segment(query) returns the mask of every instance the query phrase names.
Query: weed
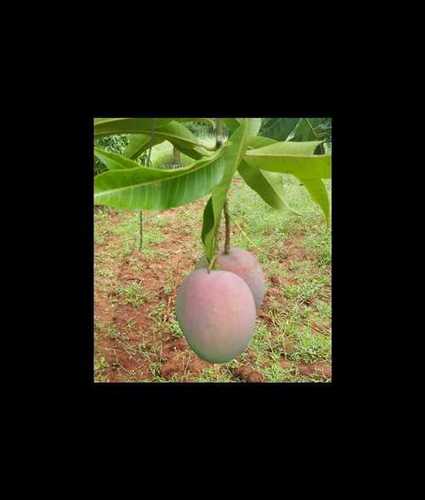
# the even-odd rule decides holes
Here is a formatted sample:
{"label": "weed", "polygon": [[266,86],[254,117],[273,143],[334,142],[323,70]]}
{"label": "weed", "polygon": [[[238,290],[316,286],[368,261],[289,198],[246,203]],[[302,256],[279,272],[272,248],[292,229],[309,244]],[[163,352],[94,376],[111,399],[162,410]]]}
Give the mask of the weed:
{"label": "weed", "polygon": [[162,302],[160,302],[152,308],[151,312],[150,312],[149,316],[154,322],[157,327],[162,327],[162,326],[164,322],[164,314],[166,310],[166,305]]}
{"label": "weed", "polygon": [[284,369],[278,362],[276,362],[264,368],[262,372],[268,382],[278,382],[291,381],[295,378],[293,374],[293,369],[289,368]]}
{"label": "weed", "polygon": [[97,276],[108,279],[112,279],[114,276],[114,271],[106,267],[102,268],[100,268],[100,269],[96,271],[96,276]]}
{"label": "weed", "polygon": [[230,371],[224,370],[220,367],[213,366],[215,367],[208,367],[203,370],[199,377],[197,377],[196,381],[201,382],[232,382],[232,375]]}
{"label": "weed", "polygon": [[329,340],[326,336],[318,335],[313,335],[311,330],[307,327],[295,334],[296,346],[296,350],[293,352],[288,354],[288,359],[295,361],[300,361],[311,362],[330,359],[330,354],[331,346]]}
{"label": "weed", "polygon": [[109,368],[109,364],[104,356],[100,356],[95,358],[94,368],[95,370],[95,381],[100,382],[107,382],[108,380],[107,374],[104,372]]}
{"label": "weed", "polygon": [[322,288],[322,284],[319,282],[313,280],[311,281],[305,281],[299,284],[295,285],[290,285],[285,288],[284,291],[285,296],[289,299],[292,299],[299,303],[310,303],[318,294]]}
{"label": "weed", "polygon": [[175,318],[171,318],[173,319],[170,319],[170,323],[169,327],[174,336],[178,338],[184,338],[184,336],[179,324]]}
{"label": "weed", "polygon": [[109,338],[114,339],[119,338],[120,335],[115,325],[113,324],[109,324],[106,329],[106,334]]}
{"label": "weed", "polygon": [[149,370],[152,376],[152,381],[156,382],[160,381],[164,381],[164,380],[161,376],[160,371],[161,367],[161,363],[158,361],[156,361],[149,364]]}
{"label": "weed", "polygon": [[147,292],[139,282],[134,281],[129,284],[125,286],[119,286],[116,290],[117,294],[120,298],[120,301],[124,304],[129,304],[134,307],[138,307],[147,302],[150,296]]}

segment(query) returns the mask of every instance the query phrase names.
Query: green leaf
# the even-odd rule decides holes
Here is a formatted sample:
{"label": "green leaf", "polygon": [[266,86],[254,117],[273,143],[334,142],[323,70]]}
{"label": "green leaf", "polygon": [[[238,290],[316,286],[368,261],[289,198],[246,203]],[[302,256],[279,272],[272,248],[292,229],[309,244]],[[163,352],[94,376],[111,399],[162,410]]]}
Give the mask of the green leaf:
{"label": "green leaf", "polygon": [[279,209],[286,208],[297,215],[301,216],[301,214],[292,208],[286,203],[283,188],[283,178],[282,174],[264,171],[248,165],[245,161],[241,161],[238,170],[241,176],[250,188],[254,191],[270,206],[275,209]]}
{"label": "green leaf", "polygon": [[104,123],[120,120],[122,120],[122,118],[112,118],[106,117],[108,118],[94,118],[94,125],[98,125]]}
{"label": "green leaf", "polygon": [[241,176],[250,188],[254,190],[267,204],[276,209],[281,209],[285,206],[283,200],[283,179],[281,174],[263,171],[251,166],[244,161],[241,161],[238,170]]}
{"label": "green leaf", "polygon": [[200,159],[209,154],[209,153],[204,144],[199,142],[198,140],[187,127],[180,123],[176,122],[171,122],[159,130],[156,134],[160,137],[162,137],[170,142],[183,153],[195,159]]}
{"label": "green leaf", "polygon": [[258,134],[262,124],[262,119],[260,118],[251,118],[248,120],[249,126],[249,134],[250,138],[256,137]]}
{"label": "green leaf", "polygon": [[317,140],[318,136],[315,132],[313,127],[308,119],[300,118],[293,130],[289,134],[286,140],[289,141],[308,141]]}
{"label": "green leaf", "polygon": [[[243,165],[239,170],[242,176],[249,186],[253,189],[268,203],[272,206],[279,204],[279,200],[290,210],[298,215],[302,215],[287,205],[281,191],[275,192],[273,186],[267,185],[267,179],[262,178],[261,174],[271,174],[272,172],[289,173],[297,177],[304,185],[312,198],[321,208],[329,224],[329,199],[327,191],[321,178],[330,178],[330,155],[312,155],[321,141],[293,142],[272,142],[271,144],[255,149],[248,150],[241,165],[246,164],[260,173],[255,175],[253,170],[247,179],[243,174]],[[254,147],[264,143],[262,136],[249,141]],[[277,177],[273,181],[278,184]],[[259,169],[269,170],[270,172],[263,171]],[[274,193],[278,196],[278,201],[275,197]]]}
{"label": "green leaf", "polygon": [[[213,194],[209,199],[204,209],[203,216],[203,223],[201,237],[204,247],[208,262],[210,262],[214,255],[216,250],[216,242],[214,228],[217,227],[216,216],[213,205]],[[217,214],[218,218],[218,225],[219,225],[221,214],[221,212]]]}
{"label": "green leaf", "polygon": [[248,140],[248,149],[252,149],[259,148],[273,144],[275,144],[277,141],[273,139],[267,137],[257,136],[253,136],[255,137],[250,137]]}
{"label": "green leaf", "polygon": [[283,154],[296,155],[309,155],[313,154],[318,145],[322,142],[320,141],[292,142],[281,141],[279,142],[275,142],[268,145],[260,148],[256,148],[247,152],[247,155],[255,156],[260,155],[279,155]]}
{"label": "green leaf", "polygon": [[182,152],[196,159],[200,159],[203,155],[197,150],[201,148],[201,144],[188,128],[183,125],[183,124],[176,121],[172,121],[155,133],[154,135],[170,142]]}
{"label": "green leaf", "polygon": [[300,141],[323,140],[330,140],[330,130],[331,125],[330,118],[301,118],[286,139],[288,141]]}
{"label": "green leaf", "polygon": [[299,118],[263,118],[262,125],[260,132],[260,136],[265,136],[280,141],[285,141],[290,133],[298,123]]}
{"label": "green leaf", "polygon": [[[249,118],[249,136],[256,136],[259,132],[261,128],[262,124],[262,118]],[[243,118],[222,118],[223,122],[229,130],[231,134],[241,125]]]}
{"label": "green leaf", "polygon": [[[226,163],[222,160],[226,145],[210,157],[195,162],[188,167],[173,169],[159,169],[144,167],[129,159],[117,154],[95,151],[105,159],[114,165],[114,168],[95,177],[95,198],[96,204],[106,205],[117,208],[140,210],[145,209],[162,210],[179,206],[197,199],[209,193],[222,180]],[[122,169],[116,166],[121,163]]]}
{"label": "green leaf", "polygon": [[327,224],[329,224],[330,209],[329,204],[329,200],[328,193],[324,184],[321,179],[302,179],[303,184],[309,193],[312,199],[319,205],[323,212],[325,216]]}
{"label": "green leaf", "polygon": [[136,162],[119,154],[108,151],[98,146],[94,146],[94,153],[97,158],[104,163],[109,170],[123,169],[136,168],[141,166]]}
{"label": "green leaf", "polygon": [[150,134],[154,126],[154,130],[159,129],[173,120],[173,118],[106,118],[102,119],[95,119],[94,124],[94,135],[97,136],[107,135],[132,134],[145,133]]}
{"label": "green leaf", "polygon": [[[297,124],[287,137],[286,141],[308,141],[315,140],[330,141],[330,118],[301,118]],[[321,143],[317,149],[316,153],[324,153],[324,145]]]}
{"label": "green leaf", "polygon": [[160,143],[164,141],[163,137],[154,136],[152,141],[151,135],[139,134],[134,134],[129,137],[129,142],[123,154],[128,158],[135,159],[139,156],[146,150],[150,147]]}
{"label": "green leaf", "polygon": [[179,118],[174,120],[185,122],[189,122],[194,123],[202,122],[206,124],[210,127],[213,128],[215,127],[215,123],[213,119],[211,118]]}
{"label": "green leaf", "polygon": [[254,167],[274,172],[287,173],[294,175],[301,179],[330,178],[331,174],[331,157],[329,154],[317,155],[312,154],[321,141],[310,141],[308,142],[280,142],[259,148],[246,151],[244,159],[248,164]]}
{"label": "green leaf", "polygon": [[223,121],[229,130],[231,134],[240,126],[240,122],[235,118],[223,118]]}
{"label": "green leaf", "polygon": [[124,117],[120,118],[94,118],[94,136],[105,135],[117,135],[127,133],[138,133],[147,130],[151,131],[153,126],[156,131],[172,121],[177,122],[182,122],[196,120],[210,122],[210,119],[198,118],[177,118],[173,117],[167,118],[152,117],[138,118],[127,118]]}
{"label": "green leaf", "polygon": [[208,262],[210,263],[216,252],[217,232],[220,224],[222,212],[227,193],[234,175],[240,163],[247,148],[249,135],[255,131],[255,126],[250,123],[250,119],[242,119],[239,128],[235,131],[226,145],[227,147],[224,152],[223,157],[225,168],[221,182],[214,188],[210,198],[204,210],[202,234],[201,236]]}
{"label": "green leaf", "polygon": [[[108,119],[108,121],[95,124],[95,134],[101,135],[129,133],[152,137],[155,144],[167,140],[173,144],[183,153],[195,159],[200,159],[211,154],[205,144],[200,142],[190,131],[187,127],[175,120],[163,119],[143,118],[141,119]],[[137,151],[147,147],[144,139],[140,139],[141,146],[139,150],[135,139],[135,145],[131,147],[131,151],[133,159]]]}
{"label": "green leaf", "polygon": [[[163,168],[169,165],[174,163],[174,146],[167,141],[163,143],[153,147],[152,149],[150,158],[151,162],[150,166],[156,168]],[[194,163],[195,160],[193,158],[189,157],[183,153],[180,154],[181,166],[187,166]]]}

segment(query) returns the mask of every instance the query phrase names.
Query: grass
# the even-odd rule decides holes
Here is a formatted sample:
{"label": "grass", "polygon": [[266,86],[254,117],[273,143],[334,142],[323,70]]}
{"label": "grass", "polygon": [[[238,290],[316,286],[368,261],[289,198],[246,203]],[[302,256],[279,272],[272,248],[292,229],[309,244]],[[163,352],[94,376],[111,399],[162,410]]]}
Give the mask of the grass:
{"label": "grass", "polygon": [[106,371],[109,367],[109,363],[106,360],[104,356],[96,356],[95,359],[94,364],[95,376],[95,380],[99,382],[106,382],[108,381],[108,377]]}
{"label": "grass", "polygon": [[330,351],[329,338],[321,335],[313,335],[309,328],[305,328],[302,330],[297,330],[294,336],[294,340],[296,341],[296,350],[288,355],[288,359],[295,361],[312,362],[324,360],[328,360],[330,356]]}
{"label": "grass", "polygon": [[117,294],[120,298],[120,302],[124,304],[128,304],[134,307],[139,307],[147,302],[148,302],[150,295],[143,287],[140,283],[136,282],[132,282],[125,286],[119,286],[117,289]]}
{"label": "grass", "polygon": [[199,382],[234,382],[236,381],[232,378],[232,374],[228,371],[219,370],[221,369],[215,366],[211,368],[205,368],[199,376],[197,380]]}
{"label": "grass", "polygon": [[[331,365],[331,235],[318,206],[313,203],[306,191],[294,177],[285,176],[284,190],[288,206],[303,215],[298,217],[291,209],[273,210],[236,175],[229,197],[229,204],[232,223],[232,246],[239,246],[255,253],[262,265],[267,279],[268,290],[266,304],[257,320],[256,331],[248,349],[232,362],[221,365],[210,365],[196,374],[191,372],[190,364],[166,378],[161,377],[161,368],[166,361],[162,354],[163,342],[177,340],[184,337],[175,316],[174,301],[176,288],[193,267],[193,262],[202,252],[200,238],[203,204],[181,206],[173,212],[144,212],[144,243],[142,255],[138,253],[139,213],[102,209],[95,210],[95,244],[96,290],[114,306],[129,303],[136,311],[143,308],[146,312],[147,322],[142,328],[135,320],[119,330],[110,324],[106,324],[102,317],[96,317],[96,337],[116,344],[149,364],[149,376],[139,378],[137,372],[131,374],[130,380],[159,382],[188,380],[200,382],[236,382],[235,370],[247,367],[261,375],[266,382],[322,382],[330,379],[312,368]],[[106,351],[100,344],[96,349],[95,380],[107,380],[111,379]],[[119,271],[125,262],[135,275],[140,275],[140,281],[121,281]],[[143,282],[143,277],[153,267],[157,269],[155,291]],[[128,332],[141,339],[135,344],[131,344],[124,332]],[[119,380],[125,381],[130,375],[123,374]],[[180,355],[190,355],[188,349]],[[326,185],[329,190],[331,186],[329,180]]]}
{"label": "grass", "polygon": [[165,305],[165,304],[161,302],[154,306],[151,311],[150,316],[154,323],[157,331],[169,332],[174,338],[183,338],[184,336],[175,315],[174,309],[170,316]]}

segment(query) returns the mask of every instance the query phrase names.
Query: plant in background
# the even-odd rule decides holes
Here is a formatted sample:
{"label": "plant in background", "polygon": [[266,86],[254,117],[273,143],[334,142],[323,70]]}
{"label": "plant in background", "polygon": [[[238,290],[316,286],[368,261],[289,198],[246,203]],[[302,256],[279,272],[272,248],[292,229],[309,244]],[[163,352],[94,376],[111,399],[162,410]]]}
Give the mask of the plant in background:
{"label": "plant in background", "polygon": [[[226,362],[245,349],[253,332],[252,317],[255,313],[256,302],[250,288],[241,275],[248,275],[245,270],[240,273],[221,270],[216,265],[219,255],[217,238],[223,212],[226,220],[226,241],[224,247],[224,256],[230,253],[230,221],[227,196],[234,175],[237,171],[247,184],[271,207],[282,210],[286,205],[283,189],[283,174],[292,174],[304,185],[311,197],[321,208],[328,223],[330,215],[328,193],[322,180],[331,177],[331,151],[323,145],[330,142],[330,119],[305,119],[223,118],[216,130],[225,125],[229,135],[227,141],[217,141],[217,147],[208,144],[195,136],[185,124],[203,120],[208,124],[211,119],[175,118],[101,118],[94,121],[94,134],[96,139],[112,135],[129,134],[128,143],[124,151],[119,153],[108,151],[97,143],[94,148],[95,157],[103,163],[108,170],[95,176],[95,203],[131,210],[165,210],[192,202],[206,195],[210,195],[204,210],[201,235],[207,268],[196,270],[188,276],[177,294],[178,304],[177,316],[184,334],[194,350],[205,359],[214,362]],[[136,160],[147,151],[167,140],[187,161],[181,168],[159,168],[142,165]],[[239,305],[230,299],[236,290],[243,298]],[[243,324],[233,320],[242,312],[247,321]],[[212,329],[208,327],[216,318],[216,326]],[[241,260],[234,269],[241,268]]]}
{"label": "plant in background", "polygon": [[269,137],[279,141],[288,141],[292,140],[299,141],[307,141],[313,139],[322,140],[327,143],[331,143],[331,118],[263,118],[259,135]]}
{"label": "plant in background", "polygon": [[[123,154],[128,144],[128,137],[125,135],[108,135],[106,136],[102,136],[95,139],[95,145],[99,146],[103,148],[108,151],[115,152],[121,154]],[[94,169],[94,175],[99,174],[107,170],[107,166],[103,163],[97,158],[95,158]]]}
{"label": "plant in background", "polygon": [[210,119],[209,121],[204,120],[200,121],[195,120],[191,122],[186,122],[186,126],[195,136],[199,137],[208,136],[212,136],[215,130],[215,126],[214,121]]}

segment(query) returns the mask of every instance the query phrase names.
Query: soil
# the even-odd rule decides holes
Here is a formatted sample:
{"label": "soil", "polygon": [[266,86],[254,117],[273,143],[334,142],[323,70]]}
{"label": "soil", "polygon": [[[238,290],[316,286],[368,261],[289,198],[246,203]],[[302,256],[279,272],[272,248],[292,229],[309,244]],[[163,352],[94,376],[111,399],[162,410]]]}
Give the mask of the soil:
{"label": "soil", "polygon": [[[171,379],[176,374],[183,375],[189,380],[195,375],[199,375],[205,367],[214,366],[199,359],[190,349],[184,338],[176,338],[165,329],[161,330],[156,327],[151,315],[155,308],[161,303],[165,311],[161,319],[164,323],[171,317],[175,304],[175,292],[177,284],[181,282],[186,272],[192,268],[196,260],[193,256],[193,236],[180,231],[178,223],[170,223],[161,230],[166,239],[160,243],[149,245],[157,250],[166,251],[166,260],[151,260],[136,249],[122,261],[115,259],[109,268],[116,277],[116,285],[125,286],[132,282],[138,282],[145,290],[149,291],[149,300],[140,308],[114,300],[116,293],[105,292],[103,287],[95,286],[95,318],[103,324],[109,324],[118,334],[112,337],[103,331],[96,331],[96,349],[102,353],[109,367],[102,371],[102,376],[110,382],[135,381],[151,381],[155,374],[152,370],[152,365],[159,364],[157,374],[166,379]],[[110,234],[108,238],[108,252],[118,247],[121,243],[119,237]],[[111,215],[112,223],[122,222],[128,215],[124,213]],[[176,217],[176,208],[161,213],[172,219]],[[178,250],[170,250],[170,240],[179,240]],[[170,276],[167,272],[172,269],[171,279],[172,293],[167,293],[166,285],[170,286]],[[104,245],[96,245],[96,255],[105,250]],[[135,263],[140,264],[144,272],[138,272],[134,268]],[[102,279],[96,278],[97,285]]]}
{"label": "soil", "polygon": [[[109,270],[107,277],[96,274],[95,305],[96,333],[95,338],[96,360],[96,381],[121,382],[149,382],[160,378],[167,381],[196,381],[205,368],[215,369],[215,365],[199,359],[192,351],[184,338],[178,337],[170,330],[170,321],[174,316],[176,287],[194,266],[199,256],[194,251],[194,235],[180,224],[179,209],[172,209],[158,214],[176,222],[167,224],[160,229],[165,239],[158,243],[149,243],[149,247],[158,252],[154,259],[135,248],[125,257],[111,258],[112,253],[122,251],[122,240],[111,231],[102,243],[95,246],[95,256],[102,259],[102,268]],[[283,285],[296,283],[295,279],[286,279],[279,276],[271,276],[262,311],[258,315],[266,322],[271,321],[264,310],[273,307],[274,301],[285,302],[279,287]],[[264,382],[264,375],[248,365],[255,360],[255,354],[248,350],[243,366],[229,371],[232,381],[253,383]],[[293,369],[295,373],[307,376],[332,377],[328,363],[298,364],[282,358],[281,365],[283,369]],[[117,292],[118,287],[125,287],[132,283],[138,283],[147,294],[147,298],[142,307],[135,307],[122,301]],[[292,257],[306,259],[310,258],[295,237],[290,241],[285,240],[285,252],[280,261],[282,267],[289,267]],[[127,212],[110,213],[110,226],[120,224],[130,216]],[[285,352],[290,353],[293,346],[289,341],[285,343]],[[199,207],[204,205],[204,199],[192,204]],[[322,333],[319,326],[315,325],[317,332]]]}

